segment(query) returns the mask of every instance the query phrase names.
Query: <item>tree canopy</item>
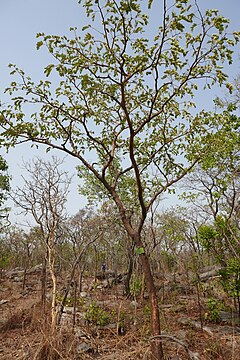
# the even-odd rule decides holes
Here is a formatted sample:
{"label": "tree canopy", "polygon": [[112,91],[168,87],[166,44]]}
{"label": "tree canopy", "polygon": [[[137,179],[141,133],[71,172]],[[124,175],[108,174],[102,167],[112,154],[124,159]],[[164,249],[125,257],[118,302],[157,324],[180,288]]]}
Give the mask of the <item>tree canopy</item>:
{"label": "tree canopy", "polygon": [[[45,144],[50,148],[57,148],[78,158],[81,162],[80,173],[85,177],[93,176],[98,179],[108,193],[116,199],[119,205],[126,198],[140,205],[144,217],[155,199],[180,179],[214,146],[219,147],[219,135],[223,136],[224,131],[232,132],[232,128],[226,129],[229,117],[222,114],[212,114],[203,110],[196,114],[194,99],[195,92],[216,85],[226,85],[231,91],[231,87],[223,70],[223,62],[231,63],[234,46],[239,38],[239,33],[234,33],[232,37],[227,34],[228,20],[219,14],[217,10],[209,10],[202,14],[196,2],[179,0],[173,5],[167,1],[163,2],[162,17],[154,35],[149,32],[149,16],[144,11],[142,1],[101,2],[84,1],[83,5],[92,22],[79,33],[77,29],[71,29],[72,37],[38,34],[37,49],[45,45],[55,61],[44,69],[45,74],[48,78],[54,70],[60,78],[59,86],[47,79],[35,84],[22,70],[11,64],[13,75],[18,74],[21,82],[13,81],[7,92],[13,96],[13,101],[8,108],[1,110],[1,124],[4,129],[2,143],[10,145],[20,141],[32,141]],[[232,119],[232,125],[238,128],[237,119]],[[29,115],[27,105],[36,110]]]}
{"label": "tree canopy", "polygon": [[1,225],[0,229],[2,226],[2,220],[5,219],[8,211],[9,210],[5,207],[3,207],[4,202],[6,199],[7,193],[9,192],[10,188],[10,180],[9,176],[7,172],[8,168],[8,166],[6,162],[2,156],[0,156],[0,213]]}

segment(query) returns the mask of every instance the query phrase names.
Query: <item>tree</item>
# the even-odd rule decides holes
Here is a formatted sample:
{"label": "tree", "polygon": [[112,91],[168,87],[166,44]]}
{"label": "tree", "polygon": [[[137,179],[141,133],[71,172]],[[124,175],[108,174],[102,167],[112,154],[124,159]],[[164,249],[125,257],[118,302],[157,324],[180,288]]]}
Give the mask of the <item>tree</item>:
{"label": "tree", "polygon": [[198,227],[197,237],[204,250],[209,254],[213,262],[221,266],[220,274],[222,278],[221,282],[225,290],[234,300],[235,307],[240,315],[240,245],[239,239],[240,229],[239,207],[240,203],[239,160],[239,142],[233,142],[228,148],[227,156],[218,160],[212,167],[206,167],[204,163],[196,169],[189,178],[186,186],[189,191],[185,196],[193,203],[193,207],[201,213],[202,221],[202,225]]}
{"label": "tree", "polygon": [[[25,167],[31,179],[24,178],[24,186],[15,190],[13,200],[26,214],[30,213],[39,227],[40,227],[41,239],[45,249],[45,258],[49,266],[53,288],[52,289],[52,300],[51,304],[52,316],[52,328],[54,331],[57,321],[56,293],[57,291],[57,277],[55,268],[56,262],[57,231],[65,214],[65,205],[70,183],[70,179],[65,171],[60,169],[60,166],[64,161],[52,156],[52,161],[47,161],[37,158],[33,160],[33,164],[29,163],[25,163]],[[46,267],[45,260],[44,263],[42,281],[42,295],[43,305],[45,302]]]}
{"label": "tree", "polygon": [[[141,236],[142,230],[150,208],[157,199],[185,176],[203,156],[219,147],[219,141],[232,131],[224,114],[212,114],[201,110],[197,115],[193,98],[199,87],[210,88],[215,85],[226,85],[231,91],[231,85],[227,83],[227,77],[222,68],[224,61],[231,63],[234,44],[239,41],[239,33],[234,33],[232,37],[227,35],[228,21],[215,10],[207,10],[205,14],[201,13],[196,1],[178,0],[174,3],[164,0],[161,23],[152,36],[149,30],[149,17],[153,1],[148,0],[149,10],[144,9],[144,4],[140,0],[102,1],[85,0],[81,2],[92,22],[89,26],[82,28],[82,36],[77,34],[77,29],[72,29],[72,36],[51,36],[41,33],[37,35],[38,39],[37,48],[45,45],[55,61],[45,68],[45,75],[49,77],[53,70],[62,78],[54,91],[55,78],[53,83],[47,79],[35,84],[23,71],[12,65],[12,74],[20,75],[20,82],[13,81],[7,92],[14,97],[11,106],[1,109],[2,142],[8,146],[27,141],[44,144],[49,148],[58,149],[78,159],[80,163],[79,170],[87,184],[98,182],[99,192],[110,197],[116,204],[124,227],[135,245],[144,270],[151,308],[152,355],[154,359],[164,359],[160,338],[160,326],[158,304],[150,263]],[[28,104],[35,109],[28,121],[25,111]],[[137,221],[131,222],[133,212]]]}
{"label": "tree", "polygon": [[[74,295],[74,304],[76,304],[77,288],[79,293],[82,291],[82,279],[83,275],[86,265],[86,261],[85,257],[88,250],[102,235],[102,231],[101,224],[97,221],[97,217],[90,211],[86,209],[82,209],[75,215],[70,218],[63,224],[62,229],[63,233],[67,233],[67,241],[68,249],[70,249],[71,254],[70,258],[65,259],[68,264],[68,269],[70,272],[66,286],[61,301],[58,306],[59,310],[58,309],[57,323],[60,324],[64,308],[70,290],[73,283],[75,288]],[[78,279],[75,277],[78,269]],[[75,314],[74,316],[73,325],[75,325]]]}

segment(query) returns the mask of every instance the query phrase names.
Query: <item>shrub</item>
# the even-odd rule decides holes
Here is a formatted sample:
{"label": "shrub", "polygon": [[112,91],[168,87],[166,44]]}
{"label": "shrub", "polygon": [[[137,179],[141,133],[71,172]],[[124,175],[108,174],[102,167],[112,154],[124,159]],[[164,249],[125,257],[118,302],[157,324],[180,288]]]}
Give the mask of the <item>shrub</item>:
{"label": "shrub", "polygon": [[101,307],[97,306],[95,302],[92,302],[89,306],[86,312],[85,316],[85,320],[90,323],[93,324],[97,325],[102,326],[109,324],[110,318],[109,314],[103,309]]}
{"label": "shrub", "polygon": [[223,303],[218,300],[213,298],[209,298],[207,302],[207,311],[205,314],[205,320],[211,321],[214,322],[219,322],[220,320],[220,312],[223,308]]}

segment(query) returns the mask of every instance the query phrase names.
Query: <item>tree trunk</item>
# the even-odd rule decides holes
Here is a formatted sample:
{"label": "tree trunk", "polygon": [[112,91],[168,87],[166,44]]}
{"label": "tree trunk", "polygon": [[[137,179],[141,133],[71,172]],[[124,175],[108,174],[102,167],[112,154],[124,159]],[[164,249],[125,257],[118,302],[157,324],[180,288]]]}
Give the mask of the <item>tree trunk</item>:
{"label": "tree trunk", "polygon": [[154,337],[151,341],[151,356],[152,360],[164,360],[164,356],[163,352],[162,343],[159,335],[161,335],[160,318],[158,302],[154,280],[149,260],[149,256],[145,252],[141,239],[140,233],[135,233],[132,237],[134,243],[139,251],[137,252],[139,255],[142,267],[145,277],[146,286],[148,291],[149,297],[151,316],[150,320],[151,328],[151,337]]}
{"label": "tree trunk", "polygon": [[55,330],[57,323],[57,308],[56,304],[57,286],[57,279],[55,271],[55,259],[54,246],[53,239],[51,239],[50,242],[50,244],[48,244],[48,259],[49,267],[52,283],[52,293],[51,312],[51,325],[52,331],[56,331]]}
{"label": "tree trunk", "polygon": [[[148,256],[145,253],[140,255],[141,262],[143,267],[144,275],[145,273],[146,285],[148,290],[150,303],[151,315],[151,335],[152,337],[161,335],[160,320],[158,302],[154,281],[152,273],[149,262]],[[152,359],[157,360],[163,360],[164,358],[161,340],[159,339],[154,339],[151,343],[151,347]]]}
{"label": "tree trunk", "polygon": [[128,252],[128,259],[129,259],[127,275],[124,282],[125,293],[127,297],[130,297],[130,283],[133,271],[134,256],[133,251],[134,251],[134,247],[132,244],[131,247]]}
{"label": "tree trunk", "polygon": [[41,276],[41,303],[43,312],[45,315],[46,307],[46,290],[47,274],[47,270],[46,257],[44,256],[42,267]]}
{"label": "tree trunk", "polygon": [[113,264],[114,280],[115,284],[117,283],[118,271],[118,265],[117,258],[115,250],[112,255]]}
{"label": "tree trunk", "polygon": [[140,297],[142,302],[144,300],[145,286],[145,274],[143,271],[142,276],[142,284]]}
{"label": "tree trunk", "polygon": [[25,290],[26,282],[27,273],[28,267],[28,261],[26,261],[26,263],[24,267],[23,281],[22,286],[22,290]]}
{"label": "tree trunk", "polygon": [[80,269],[82,268],[79,266],[79,270],[78,283],[78,289],[79,295],[82,291],[82,285],[83,275],[84,269]]}
{"label": "tree trunk", "polygon": [[161,340],[159,336],[161,335],[160,320],[157,295],[152,272],[148,256],[145,252],[141,239],[141,231],[144,221],[144,214],[141,222],[137,231],[134,230],[131,224],[130,218],[126,218],[126,212],[120,200],[115,192],[110,189],[110,192],[119,210],[120,215],[122,219],[123,224],[129,236],[137,248],[137,254],[139,254],[140,259],[145,276],[146,286],[148,291],[150,304],[151,318],[151,336],[156,338],[151,338],[151,356],[152,360],[164,360],[164,355]]}

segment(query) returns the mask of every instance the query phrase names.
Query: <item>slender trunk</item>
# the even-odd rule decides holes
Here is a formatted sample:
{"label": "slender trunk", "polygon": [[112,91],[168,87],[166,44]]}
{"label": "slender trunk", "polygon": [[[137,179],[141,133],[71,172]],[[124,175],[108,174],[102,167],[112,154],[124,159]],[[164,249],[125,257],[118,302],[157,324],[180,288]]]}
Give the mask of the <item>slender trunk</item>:
{"label": "slender trunk", "polygon": [[55,272],[50,270],[51,271],[52,285],[53,283],[52,295],[51,312],[52,321],[51,322],[53,331],[56,327],[57,323],[57,315],[56,302],[56,298],[57,282]]}
{"label": "slender trunk", "polygon": [[53,246],[53,244],[52,243],[49,247],[48,245],[48,258],[50,273],[52,281],[52,293],[51,312],[51,322],[52,330],[54,331],[56,327],[57,323],[57,310],[56,306],[57,286],[57,279],[54,266],[55,264],[55,256]]}
{"label": "slender trunk", "polygon": [[117,283],[118,271],[118,265],[116,253],[115,251],[112,256],[113,262],[114,279],[115,284]]}
{"label": "slender trunk", "polygon": [[[145,276],[146,286],[148,290],[150,303],[151,315],[151,335],[152,337],[161,335],[160,318],[157,296],[154,281],[153,276],[149,262],[148,256],[145,253],[140,255],[140,258]],[[157,360],[163,360],[164,358],[162,344],[160,338],[151,341],[151,347],[152,359]]]}
{"label": "slender trunk", "polygon": [[133,240],[135,244],[140,251],[138,252],[139,254],[142,267],[145,278],[145,281],[149,296],[151,315],[150,321],[151,327],[151,337],[153,338],[151,341],[151,356],[152,360],[164,360],[164,356],[161,339],[160,339],[159,335],[161,335],[160,316],[158,304],[158,300],[155,287],[153,275],[150,264],[149,260],[149,256],[145,252],[141,241],[140,234],[134,233]]}
{"label": "slender trunk", "polygon": [[240,321],[240,297],[238,294],[238,317]]}
{"label": "slender trunk", "polygon": [[[81,255],[81,254],[76,258],[71,271],[70,277],[68,281],[66,289],[61,302],[59,305],[57,320],[57,325],[60,325],[61,321],[61,319],[66,301],[74,278],[75,274],[76,267],[78,266],[80,267],[79,263]],[[83,269],[80,273],[81,278],[82,276]],[[79,284],[80,289],[81,288],[81,284]]]}
{"label": "slender trunk", "polygon": [[74,295],[73,310],[73,328],[75,327],[76,323],[76,316],[77,300],[77,281],[74,281]]}
{"label": "slender trunk", "polygon": [[[151,340],[151,354],[152,360],[164,360],[164,357],[162,345],[159,335],[161,335],[160,320],[160,316],[159,312],[157,295],[152,272],[149,261],[148,255],[145,253],[141,239],[141,231],[146,215],[146,209],[141,203],[143,212],[141,221],[137,232],[135,232],[131,224],[131,220],[126,215],[126,210],[116,192],[106,184],[104,184],[111,194],[119,210],[120,215],[124,226],[129,236],[137,248],[140,259],[145,277],[146,285],[149,295],[150,306],[151,314],[151,334],[153,338]],[[143,189],[138,189],[141,191]],[[157,338],[153,337],[157,336]]]}
{"label": "slender trunk", "polygon": [[200,294],[200,285],[199,287],[200,281],[199,277],[198,275],[197,284],[196,282],[197,297],[198,305],[199,313],[201,328],[202,331],[203,329],[204,321],[202,311],[201,297]]}
{"label": "slender trunk", "polygon": [[41,274],[41,303],[43,311],[44,314],[46,310],[46,291],[47,273],[46,259],[44,256],[43,262]]}
{"label": "slender trunk", "polygon": [[84,269],[80,269],[82,268],[79,266],[79,270],[78,285],[78,292],[81,293],[82,291],[82,285],[83,275]]}
{"label": "slender trunk", "polygon": [[27,260],[26,263],[24,267],[23,281],[22,286],[22,290],[25,290],[26,283],[27,271],[29,266],[29,262]]}
{"label": "slender trunk", "polygon": [[129,297],[130,297],[130,283],[133,271],[134,256],[133,252],[134,246],[131,246],[131,248],[128,253],[128,259],[129,259],[127,275],[124,282],[125,292],[126,296]]}
{"label": "slender trunk", "polygon": [[142,284],[140,297],[143,302],[144,299],[145,285],[145,274],[143,271],[142,276]]}
{"label": "slender trunk", "polygon": [[98,281],[97,280],[98,265],[98,255],[97,251],[96,246],[94,246],[95,254],[95,260],[94,275],[94,282]]}

